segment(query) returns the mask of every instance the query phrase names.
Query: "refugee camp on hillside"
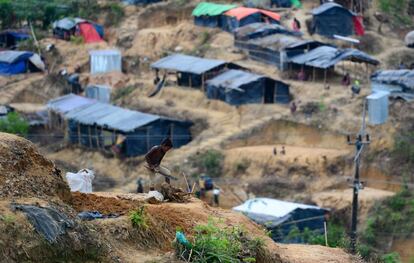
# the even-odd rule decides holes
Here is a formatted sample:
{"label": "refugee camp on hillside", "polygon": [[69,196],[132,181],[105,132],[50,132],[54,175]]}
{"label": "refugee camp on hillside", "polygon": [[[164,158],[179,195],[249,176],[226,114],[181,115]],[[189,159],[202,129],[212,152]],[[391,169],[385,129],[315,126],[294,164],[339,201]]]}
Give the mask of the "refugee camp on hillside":
{"label": "refugee camp on hillside", "polygon": [[0,0],[0,263],[96,262],[281,263],[413,263],[414,255],[414,154],[414,0],[260,0],[220,1],[124,0],[120,1],[84,0]]}

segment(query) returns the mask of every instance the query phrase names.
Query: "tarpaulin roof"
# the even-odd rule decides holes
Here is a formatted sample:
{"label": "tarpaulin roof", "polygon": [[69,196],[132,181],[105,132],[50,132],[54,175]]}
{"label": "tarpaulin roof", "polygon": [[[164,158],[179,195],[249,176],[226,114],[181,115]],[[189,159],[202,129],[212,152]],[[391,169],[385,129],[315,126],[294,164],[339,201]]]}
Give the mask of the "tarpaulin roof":
{"label": "tarpaulin roof", "polygon": [[160,69],[173,70],[181,72],[184,72],[196,74],[201,74],[215,68],[220,66],[226,64],[226,62],[222,60],[209,59],[196,57],[180,54],[174,54],[163,58],[152,64],[151,65],[152,68]]}
{"label": "tarpaulin roof", "polygon": [[63,18],[63,19],[53,22],[52,26],[54,27],[52,28],[61,28],[66,30],[70,30],[75,27],[78,23],[87,22],[87,20],[79,18]]}
{"label": "tarpaulin roof", "polygon": [[20,31],[6,30],[1,32],[0,31],[0,35],[9,35],[15,38],[20,39],[26,39],[30,38],[30,35],[28,33]]}
{"label": "tarpaulin roof", "polygon": [[91,99],[80,96],[73,94],[69,94],[49,101],[47,105],[48,109],[64,114],[74,109],[87,105],[95,103],[96,101]]}
{"label": "tarpaulin roof", "polygon": [[22,51],[0,51],[0,63],[6,63],[11,64],[21,60],[29,59],[33,54],[32,52]]}
{"label": "tarpaulin roof", "polygon": [[325,3],[316,8],[315,8],[311,11],[312,13],[312,15],[319,15],[333,8],[338,8],[343,9],[347,11],[352,15],[356,15],[354,13],[349,10],[345,8],[341,5],[333,2],[328,2],[326,3]]}
{"label": "tarpaulin roof", "polygon": [[257,80],[265,77],[266,76],[259,75],[244,71],[238,70],[228,70],[212,79],[207,81],[207,84],[219,87],[225,88],[234,89],[238,90],[240,86]]}
{"label": "tarpaulin roof", "polygon": [[323,43],[317,41],[311,40],[305,40],[295,36],[284,35],[280,34],[275,34],[260,38],[254,39],[249,41],[249,43],[255,45],[259,46],[273,50],[279,51],[287,49],[292,49],[297,48],[301,46],[312,45],[323,45]]}
{"label": "tarpaulin roof", "polygon": [[233,210],[244,213],[248,213],[260,215],[264,215],[276,218],[284,217],[290,213],[297,209],[307,209],[326,210],[317,206],[308,205],[297,203],[283,201],[275,199],[265,198],[255,198],[249,200],[238,206],[233,208]]}
{"label": "tarpaulin roof", "polygon": [[201,16],[205,15],[210,16],[216,16],[221,14],[229,10],[237,7],[237,5],[231,4],[223,5],[225,4],[220,4],[204,2],[202,2],[197,5],[197,7],[193,10],[192,15],[195,16]]}
{"label": "tarpaulin roof", "polygon": [[371,81],[379,82],[381,83],[402,86],[406,88],[413,89],[414,91],[414,70],[382,70],[375,72],[371,77]]}
{"label": "tarpaulin roof", "polygon": [[161,118],[160,116],[149,114],[143,113],[122,108],[108,104],[99,102],[94,102],[96,103],[86,105],[82,107],[74,109],[66,114],[67,118],[78,122],[85,125],[95,125],[124,132],[130,132],[138,128],[148,124]]}
{"label": "tarpaulin roof", "polygon": [[322,46],[309,51],[309,52],[295,56],[289,59],[291,62],[302,65],[325,69],[335,65],[339,62],[345,60],[349,60],[355,62],[367,63],[375,65],[379,64],[379,62],[367,54],[361,51],[354,49],[348,49],[340,50],[334,47],[328,46]]}
{"label": "tarpaulin roof", "polygon": [[246,25],[242,27],[240,27],[235,30],[236,38],[253,35],[257,34],[261,36],[261,37],[274,34],[278,34],[295,35],[299,36],[302,34],[299,32],[295,32],[291,31],[284,27],[278,24],[258,23],[252,23]]}
{"label": "tarpaulin roof", "polygon": [[226,12],[225,15],[229,16],[234,17],[238,20],[240,20],[252,14],[259,13],[259,12],[266,16],[278,21],[280,20],[280,15],[276,13],[269,11],[260,9],[243,7],[237,7]]}

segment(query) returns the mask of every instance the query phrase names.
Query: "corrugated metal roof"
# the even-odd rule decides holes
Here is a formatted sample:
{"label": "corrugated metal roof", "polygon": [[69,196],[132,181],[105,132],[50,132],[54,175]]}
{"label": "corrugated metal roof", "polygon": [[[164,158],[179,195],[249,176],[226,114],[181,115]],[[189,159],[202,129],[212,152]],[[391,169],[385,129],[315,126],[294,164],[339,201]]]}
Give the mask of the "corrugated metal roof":
{"label": "corrugated metal roof", "polygon": [[348,49],[340,50],[336,48],[329,46],[321,46],[310,51],[306,53],[290,58],[291,62],[302,65],[325,69],[335,65],[339,62],[344,60],[348,60],[356,62],[363,62],[376,65],[380,63],[379,62],[367,54],[361,51],[354,49]]}
{"label": "corrugated metal roof", "polygon": [[87,22],[87,20],[79,18],[64,18],[60,20],[58,20],[52,23],[53,28],[63,28],[61,29],[69,30],[76,26],[78,23]]}
{"label": "corrugated metal roof", "polygon": [[23,58],[25,59],[30,57],[34,54],[32,52],[22,51],[0,51],[0,62],[12,64],[11,63],[17,62],[16,61]]}
{"label": "corrugated metal roof", "polygon": [[108,104],[99,102],[95,102],[95,103],[83,106],[84,107],[77,108],[67,113],[66,118],[74,120],[85,125],[95,125],[124,132],[130,132],[138,128],[157,120],[161,118],[160,116],[149,114],[143,113],[122,108]]}
{"label": "corrugated metal roof", "polygon": [[87,105],[95,103],[96,101],[91,99],[80,96],[73,94],[69,94],[49,101],[47,105],[47,108],[54,111],[64,114],[74,109]]}
{"label": "corrugated metal roof", "polygon": [[191,56],[180,54],[174,54],[169,56],[168,56],[161,59],[151,65],[152,68],[160,69],[173,70],[181,72],[184,72],[196,74],[201,74],[215,68],[227,63],[223,60],[209,59]]}
{"label": "corrugated metal roof", "polygon": [[261,38],[250,40],[249,43],[266,48],[277,51],[281,51],[287,49],[295,47],[302,45],[310,44],[317,41],[308,40],[304,40],[298,37],[279,34],[273,34],[275,35],[271,35]]}
{"label": "corrugated metal roof", "polygon": [[414,91],[414,70],[382,70],[375,72],[371,77],[371,81],[379,82],[379,83],[395,85],[402,86],[409,89],[413,89]]}
{"label": "corrugated metal roof", "polygon": [[229,70],[208,81],[207,82],[208,85],[212,85],[217,87],[233,89],[239,89],[239,87],[245,84],[250,83],[257,80],[265,77],[266,76],[259,75],[244,71],[238,70]]}
{"label": "corrugated metal roof", "polygon": [[92,56],[110,56],[114,55],[117,56],[121,56],[121,51],[120,51],[116,49],[112,49],[108,50],[95,50],[89,51],[89,54]]}

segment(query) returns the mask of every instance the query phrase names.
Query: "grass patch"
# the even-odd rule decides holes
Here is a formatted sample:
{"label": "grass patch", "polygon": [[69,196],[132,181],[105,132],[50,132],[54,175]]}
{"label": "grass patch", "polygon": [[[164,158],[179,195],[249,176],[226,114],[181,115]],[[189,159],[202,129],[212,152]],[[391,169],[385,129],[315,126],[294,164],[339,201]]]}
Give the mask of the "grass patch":
{"label": "grass patch", "polygon": [[257,255],[264,245],[263,240],[257,238],[253,239],[247,237],[246,232],[242,227],[238,226],[223,228],[219,228],[220,222],[210,219],[208,223],[204,225],[199,225],[195,226],[194,231],[195,233],[191,243],[191,247],[186,247],[176,242],[174,245],[175,246],[178,258],[187,262],[207,263],[224,262],[230,263],[247,262],[256,262]]}
{"label": "grass patch", "polygon": [[4,118],[0,119],[0,132],[4,132],[14,134],[25,136],[27,135],[29,128],[29,123],[24,119],[16,112],[11,112],[7,114],[6,118]]}
{"label": "grass patch", "polygon": [[251,163],[251,161],[245,158],[243,158],[243,159],[239,161],[235,164],[234,169],[236,174],[242,174],[246,173],[247,169],[250,167]]}
{"label": "grass patch", "polygon": [[125,97],[131,94],[136,88],[137,87],[131,86],[127,86],[122,88],[116,89],[113,95],[113,101],[115,101]]}
{"label": "grass patch", "polygon": [[129,219],[130,219],[133,226],[140,229],[147,229],[148,227],[148,219],[145,213],[145,209],[144,206],[143,206],[138,209],[130,212],[129,215]]}

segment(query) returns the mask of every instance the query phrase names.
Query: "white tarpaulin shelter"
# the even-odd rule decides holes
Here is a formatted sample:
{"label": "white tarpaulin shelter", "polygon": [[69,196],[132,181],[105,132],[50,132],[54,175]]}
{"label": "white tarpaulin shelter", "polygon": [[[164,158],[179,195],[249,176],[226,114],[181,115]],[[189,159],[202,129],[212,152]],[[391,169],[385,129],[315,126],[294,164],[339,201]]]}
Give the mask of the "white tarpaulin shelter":
{"label": "white tarpaulin shelter", "polygon": [[90,60],[91,74],[99,74],[113,72],[121,72],[122,68],[122,56],[120,51],[115,49],[113,50],[98,50],[90,51]]}
{"label": "white tarpaulin shelter", "polygon": [[367,95],[368,109],[369,123],[373,125],[377,125],[382,124],[386,122],[388,118],[388,99],[389,93],[387,92],[376,92],[372,94],[368,96]]}
{"label": "white tarpaulin shelter", "polygon": [[236,211],[241,212],[256,222],[260,224],[271,224],[272,226],[276,226],[290,219],[292,213],[296,210],[312,210],[316,211],[316,214],[324,213],[325,210],[317,206],[314,206],[290,202],[283,201],[275,199],[265,198],[256,198],[248,200],[239,206],[232,208]]}
{"label": "white tarpaulin shelter", "polygon": [[92,191],[92,181],[94,178],[94,172],[91,170],[87,169],[83,169],[75,173],[66,172],[66,178],[68,182],[71,192],[91,193]]}

